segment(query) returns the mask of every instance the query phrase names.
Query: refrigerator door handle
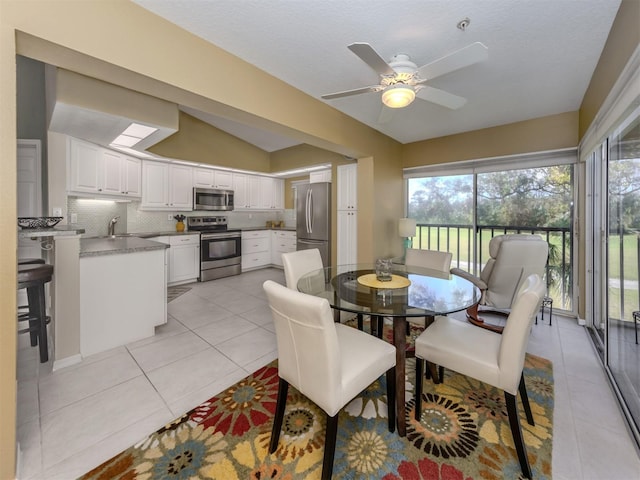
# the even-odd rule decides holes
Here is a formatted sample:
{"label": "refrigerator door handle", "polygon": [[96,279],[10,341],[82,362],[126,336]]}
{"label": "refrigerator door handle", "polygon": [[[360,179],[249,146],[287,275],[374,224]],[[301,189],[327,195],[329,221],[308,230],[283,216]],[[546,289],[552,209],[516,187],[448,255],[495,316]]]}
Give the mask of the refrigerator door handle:
{"label": "refrigerator door handle", "polygon": [[307,192],[305,204],[305,215],[306,229],[307,233],[311,233],[311,219],[310,221],[311,211],[310,207],[311,201],[311,190],[310,188]]}
{"label": "refrigerator door handle", "polygon": [[309,212],[308,216],[309,222],[309,233],[313,233],[313,226],[314,220],[313,215],[314,211],[313,204],[313,193],[312,189],[309,189]]}

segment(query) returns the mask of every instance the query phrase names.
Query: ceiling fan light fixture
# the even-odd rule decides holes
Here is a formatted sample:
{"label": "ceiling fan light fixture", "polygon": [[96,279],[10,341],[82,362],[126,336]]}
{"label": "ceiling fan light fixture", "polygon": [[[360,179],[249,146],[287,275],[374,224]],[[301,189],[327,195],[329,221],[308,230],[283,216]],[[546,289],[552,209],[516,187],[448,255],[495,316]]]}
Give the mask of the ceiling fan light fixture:
{"label": "ceiling fan light fixture", "polygon": [[391,85],[385,89],[382,95],[382,101],[388,108],[402,108],[407,106],[412,103],[415,98],[415,92],[412,87],[404,84],[394,84],[396,85]]}

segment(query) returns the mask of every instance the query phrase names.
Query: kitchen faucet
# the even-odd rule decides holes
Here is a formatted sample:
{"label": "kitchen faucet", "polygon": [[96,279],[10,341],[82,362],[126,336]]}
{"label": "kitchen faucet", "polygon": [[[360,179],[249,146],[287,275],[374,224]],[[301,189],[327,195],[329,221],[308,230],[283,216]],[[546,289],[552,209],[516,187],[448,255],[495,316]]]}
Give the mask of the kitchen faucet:
{"label": "kitchen faucet", "polygon": [[115,225],[120,217],[121,216],[115,216],[109,221],[108,228],[108,235],[112,236],[115,235]]}

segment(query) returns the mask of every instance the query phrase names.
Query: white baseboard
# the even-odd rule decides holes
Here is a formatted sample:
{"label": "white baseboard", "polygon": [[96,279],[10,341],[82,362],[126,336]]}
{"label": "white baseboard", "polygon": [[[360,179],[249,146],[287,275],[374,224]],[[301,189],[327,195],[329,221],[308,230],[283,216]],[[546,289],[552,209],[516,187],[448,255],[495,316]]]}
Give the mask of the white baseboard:
{"label": "white baseboard", "polygon": [[55,360],[53,366],[53,371],[54,371],[73,365],[81,362],[82,358],[81,354],[77,354],[60,360]]}
{"label": "white baseboard", "polygon": [[577,319],[578,323],[578,325],[582,326],[586,326],[586,320],[582,318],[578,317]]}

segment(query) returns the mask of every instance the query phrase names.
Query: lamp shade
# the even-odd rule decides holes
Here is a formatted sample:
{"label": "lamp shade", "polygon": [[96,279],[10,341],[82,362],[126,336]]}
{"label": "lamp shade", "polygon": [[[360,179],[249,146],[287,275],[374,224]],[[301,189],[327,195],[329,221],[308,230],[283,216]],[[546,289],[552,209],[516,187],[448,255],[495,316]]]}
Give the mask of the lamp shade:
{"label": "lamp shade", "polygon": [[400,84],[391,85],[385,89],[382,95],[382,101],[387,107],[394,108],[402,108],[408,106],[415,98],[415,92],[413,88],[404,84],[398,83]]}
{"label": "lamp shade", "polygon": [[416,234],[416,220],[409,218],[401,218],[399,221],[398,228],[399,236],[404,237],[414,237]]}

